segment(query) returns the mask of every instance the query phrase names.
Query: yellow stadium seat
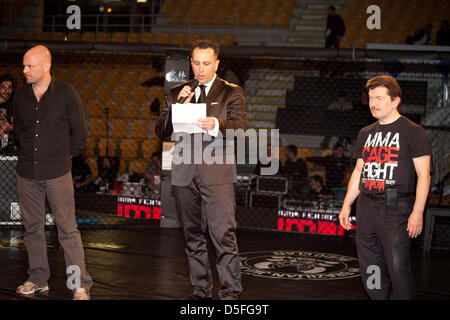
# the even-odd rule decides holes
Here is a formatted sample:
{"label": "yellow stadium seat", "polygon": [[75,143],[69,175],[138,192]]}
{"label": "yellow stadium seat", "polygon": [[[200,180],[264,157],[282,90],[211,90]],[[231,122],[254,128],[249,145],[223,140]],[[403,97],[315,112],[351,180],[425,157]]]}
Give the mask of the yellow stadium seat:
{"label": "yellow stadium seat", "polygon": [[276,17],[275,21],[274,22],[275,25],[280,26],[286,27],[290,25],[290,23],[291,13],[280,12]]}
{"label": "yellow stadium seat", "polygon": [[112,92],[114,100],[119,101],[126,101],[130,99],[130,91],[129,87],[119,86],[115,86],[117,87],[113,88]]}
{"label": "yellow stadium seat", "polygon": [[[113,90],[113,88],[109,86],[103,85],[102,85],[97,88],[97,98],[101,101],[105,101],[111,99]],[[100,84],[105,83],[105,82],[104,78],[99,78],[98,81],[100,81]],[[104,74],[101,76],[104,77]]]}
{"label": "yellow stadium seat", "polygon": [[106,137],[106,119],[90,119],[89,122],[89,126],[90,132],[93,137]]}
{"label": "yellow stadium seat", "polygon": [[[14,40],[26,40],[25,37],[26,36],[22,33],[17,32],[13,32],[9,34],[9,39]],[[31,40],[33,39],[29,39],[27,40]]]}
{"label": "yellow stadium seat", "polygon": [[164,14],[172,14],[175,12],[176,8],[176,2],[173,0],[166,0],[164,1],[163,2],[163,6],[161,10],[161,13]]}
{"label": "yellow stadium seat", "polygon": [[245,25],[252,25],[254,26],[259,24],[260,16],[260,15],[253,12],[251,12],[246,16],[245,21]]}
{"label": "yellow stadium seat", "polygon": [[81,41],[86,42],[95,42],[95,33],[93,32],[83,32],[81,36]]}
{"label": "yellow stadium seat", "polygon": [[172,39],[172,43],[180,46],[184,46],[188,44],[188,35],[183,33],[178,33],[174,35]]}
{"label": "yellow stadium seat", "polygon": [[138,149],[138,143],[136,140],[132,139],[123,139],[121,142],[120,146],[121,154],[121,158],[128,159],[133,159],[137,157]]}
{"label": "yellow stadium seat", "polygon": [[36,35],[36,40],[45,41],[52,40],[52,33],[48,32],[38,32]]}
{"label": "yellow stadium seat", "polygon": [[144,33],[142,36],[142,41],[143,43],[152,44],[156,42],[156,34],[154,33]]}
{"label": "yellow stadium seat", "polygon": [[185,16],[183,15],[177,15],[175,14],[171,16],[170,20],[170,24],[179,25],[183,25],[185,22]]}
{"label": "yellow stadium seat", "polygon": [[112,101],[107,104],[107,105],[109,108],[109,117],[112,118],[122,118],[122,105],[120,102]]}
{"label": "yellow stadium seat", "polygon": [[84,154],[87,156],[94,156],[95,154],[96,138],[92,136],[87,139],[86,144],[84,151]]}
{"label": "yellow stadium seat", "polygon": [[122,43],[126,42],[127,34],[124,32],[113,32],[111,37],[111,41],[117,43]]}
{"label": "yellow stadium seat", "polygon": [[[105,156],[116,156],[117,154],[117,139],[113,139],[109,138],[109,139],[104,138],[100,138],[98,143],[99,155],[100,156],[104,157]],[[108,151],[107,149],[106,147],[108,147]]]}
{"label": "yellow stadium seat", "polygon": [[164,44],[171,44],[172,42],[172,35],[169,33],[160,33],[158,36],[158,38],[157,43]]}
{"label": "yellow stadium seat", "polygon": [[128,129],[128,121],[123,119],[112,119],[110,123],[110,136],[113,138],[125,138],[127,137]]}
{"label": "yellow stadium seat", "polygon": [[269,13],[265,12],[261,17],[261,19],[260,24],[264,26],[273,26],[276,18],[274,14],[273,13]]}
{"label": "yellow stadium seat", "polygon": [[54,34],[53,32],[52,40],[57,41],[65,41],[67,37],[68,36],[64,33],[62,32],[55,32]]}
{"label": "yellow stadium seat", "polygon": [[140,104],[135,102],[125,101],[124,100],[123,111],[124,118],[129,119],[135,119],[139,118],[140,114]]}
{"label": "yellow stadium seat", "polygon": [[164,87],[160,86],[154,86],[150,88],[150,100],[152,101],[156,98],[158,98],[161,104],[161,106],[164,102],[165,95],[164,91]]}
{"label": "yellow stadium seat", "polygon": [[69,32],[67,35],[67,41],[70,42],[80,42],[81,40],[81,33],[79,32]]}
{"label": "yellow stadium seat", "polygon": [[200,17],[198,21],[198,24],[203,25],[213,25],[214,23],[214,17],[210,16],[202,16],[204,17]]}
{"label": "yellow stadium seat", "polygon": [[127,36],[127,42],[130,43],[140,43],[141,41],[141,34],[136,32],[129,32]]}
{"label": "yellow stadium seat", "polygon": [[201,34],[191,34],[190,37],[190,43],[195,42],[193,41],[204,39],[205,36]]}
{"label": "yellow stadium seat", "polygon": [[141,159],[135,159],[130,162],[128,172],[133,172],[138,173],[143,175],[146,172],[147,162],[146,160],[139,158]]}
{"label": "yellow stadium seat", "polygon": [[142,142],[142,154],[144,159],[151,159],[151,156],[153,152],[161,151],[161,143],[159,139],[149,139]]}
{"label": "yellow stadium seat", "polygon": [[220,34],[208,34],[206,37],[206,39],[216,41],[218,43],[220,43]]}
{"label": "yellow stadium seat", "polygon": [[133,102],[137,102],[139,103],[147,100],[148,96],[148,89],[144,87],[140,86],[138,87],[133,87],[131,90],[131,99]]}
{"label": "yellow stadium seat", "polygon": [[101,118],[103,115],[103,104],[99,102],[101,101],[95,100],[90,100],[87,106],[87,116],[90,118]]}
{"label": "yellow stadium seat", "polygon": [[131,126],[132,138],[137,139],[148,139],[149,137],[149,121],[147,120],[132,120]]}
{"label": "yellow stadium seat", "polygon": [[111,40],[111,34],[108,32],[98,32],[96,35],[96,42],[110,42]]}
{"label": "yellow stadium seat", "polygon": [[237,39],[235,34],[223,34],[221,40],[221,44],[224,45],[234,45],[236,43]]}

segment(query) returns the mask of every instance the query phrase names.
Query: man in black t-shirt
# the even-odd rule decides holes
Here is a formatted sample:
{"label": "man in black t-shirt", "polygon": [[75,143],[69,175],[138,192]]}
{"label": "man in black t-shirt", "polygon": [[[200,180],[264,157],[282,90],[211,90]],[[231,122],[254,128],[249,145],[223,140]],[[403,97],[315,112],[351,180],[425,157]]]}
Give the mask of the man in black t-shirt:
{"label": "man in black t-shirt", "polygon": [[413,299],[415,295],[415,284],[412,272],[409,253],[411,238],[415,238],[421,233],[423,224],[423,214],[430,186],[430,162],[431,154],[429,141],[423,128],[398,113],[398,107],[401,101],[402,92],[396,80],[389,76],[379,76],[368,80],[366,85],[369,95],[369,104],[372,114],[378,121],[362,129],[358,136],[355,148],[357,163],[350,180],[347,193],[339,217],[341,225],[349,231],[352,226],[349,219],[352,204],[358,196],[356,219],[357,219],[356,242],[362,278],[366,291],[372,299]]}

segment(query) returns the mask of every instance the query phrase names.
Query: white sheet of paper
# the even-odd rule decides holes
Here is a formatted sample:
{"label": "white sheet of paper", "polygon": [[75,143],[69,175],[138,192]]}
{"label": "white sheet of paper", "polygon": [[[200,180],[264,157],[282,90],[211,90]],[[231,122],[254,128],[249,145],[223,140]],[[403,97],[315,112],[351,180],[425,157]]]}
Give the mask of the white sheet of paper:
{"label": "white sheet of paper", "polygon": [[162,150],[163,148],[162,155],[162,170],[171,170],[173,156],[172,154],[174,150],[175,146],[175,142],[163,142]]}
{"label": "white sheet of paper", "polygon": [[202,129],[195,124],[198,119],[206,117],[206,103],[190,103],[188,104],[172,104],[172,119],[173,129],[175,133],[182,132],[191,134],[194,133],[204,133],[207,131]]}

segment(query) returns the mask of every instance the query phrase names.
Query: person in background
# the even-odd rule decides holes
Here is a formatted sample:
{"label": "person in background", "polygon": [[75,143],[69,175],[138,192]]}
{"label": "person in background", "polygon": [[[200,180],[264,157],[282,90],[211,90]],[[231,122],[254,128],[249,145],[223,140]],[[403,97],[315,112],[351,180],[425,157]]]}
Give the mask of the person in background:
{"label": "person in background", "polygon": [[278,170],[277,175],[279,175],[283,174],[283,169],[281,161],[278,158],[272,157],[272,147],[270,143],[267,144],[267,149],[266,154],[269,159],[270,157],[270,161],[266,164],[261,163],[259,157],[257,163],[254,170],[254,174],[261,175],[261,168],[267,168],[271,167],[271,162],[274,161],[278,161],[279,165],[278,166]]}
{"label": "person in background", "polygon": [[0,77],[0,131],[1,149],[12,143],[13,139],[12,133],[13,127],[13,119],[11,106],[11,102],[15,92],[17,85],[17,83],[13,77],[9,74],[5,74]]}
{"label": "person in background", "polygon": [[329,199],[333,198],[333,192],[328,188],[324,186],[322,176],[318,175],[313,175],[310,180],[310,191],[308,195],[312,198],[321,199]]}
{"label": "person in background", "polygon": [[344,156],[344,148],[342,144],[335,144],[331,154],[324,157],[310,157],[306,158],[307,161],[311,161],[319,165],[325,166],[326,174],[326,184],[329,189],[336,188],[345,186],[346,180],[346,176],[351,164],[351,158]]}
{"label": "person in background", "polygon": [[306,162],[298,157],[298,150],[297,146],[293,145],[288,145],[286,148],[286,153],[287,159],[284,164],[283,169],[283,175],[287,176],[291,180],[292,184],[291,185],[290,192],[295,193],[301,193],[303,188],[307,181],[308,175]]}
{"label": "person in background", "polygon": [[416,31],[413,36],[409,35],[406,40],[407,45],[408,44],[419,45],[431,45],[432,43],[431,30],[432,32],[432,24],[428,23],[427,24],[424,28],[423,28]]}
{"label": "person in background", "polygon": [[72,158],[72,177],[75,189],[76,190],[82,190],[87,189],[93,180],[92,173],[89,165],[85,162],[85,158],[83,154],[79,154],[81,155]]}
{"label": "person in background", "polygon": [[340,41],[345,34],[345,25],[343,20],[336,12],[336,8],[333,6],[328,6],[328,14],[324,36],[325,40],[325,48],[339,48]]}
{"label": "person in background", "polygon": [[436,38],[436,45],[445,46],[450,46],[450,38],[449,21],[447,20],[443,20],[441,23],[441,28],[438,32]]}
{"label": "person in background", "polygon": [[161,152],[157,151],[159,152],[153,152],[153,153],[151,157],[151,162],[148,163],[145,174],[144,175],[147,181],[147,188],[150,190],[160,190],[161,185],[162,163],[162,156]]}

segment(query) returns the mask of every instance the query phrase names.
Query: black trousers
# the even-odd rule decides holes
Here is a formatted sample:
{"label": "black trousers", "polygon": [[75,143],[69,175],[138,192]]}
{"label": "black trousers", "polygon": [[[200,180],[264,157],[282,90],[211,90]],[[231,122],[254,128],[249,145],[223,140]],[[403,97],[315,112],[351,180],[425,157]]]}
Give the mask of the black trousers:
{"label": "black trousers", "polygon": [[208,231],[215,249],[217,273],[221,284],[219,291],[219,297],[223,299],[229,296],[237,296],[242,292],[240,263],[235,230],[236,229],[234,188],[233,184],[211,185],[203,185],[198,174],[196,173],[192,182],[187,187],[173,186],[177,209],[182,221],[185,241],[185,251],[187,255],[191,284],[194,288],[194,295],[205,298],[212,297],[213,280],[208,256],[206,235],[206,231]]}
{"label": "black trousers", "polygon": [[[399,198],[396,208],[386,208],[384,198],[374,199],[370,198],[361,193],[357,202],[357,216],[356,243],[363,284],[370,298],[376,300],[399,299],[406,300],[415,298],[415,283],[411,267],[410,254],[410,245],[411,239],[406,230],[409,216],[413,208],[414,197]],[[372,269],[367,270],[371,266],[379,266],[380,274],[379,288],[374,288],[373,273]]]}
{"label": "black trousers", "polygon": [[340,44],[339,41],[340,43],[338,36],[336,35],[331,35],[327,37],[325,41],[325,48],[336,48],[338,49]]}

